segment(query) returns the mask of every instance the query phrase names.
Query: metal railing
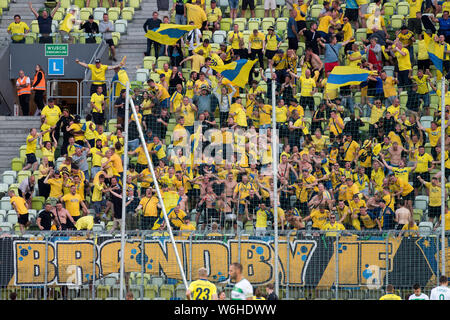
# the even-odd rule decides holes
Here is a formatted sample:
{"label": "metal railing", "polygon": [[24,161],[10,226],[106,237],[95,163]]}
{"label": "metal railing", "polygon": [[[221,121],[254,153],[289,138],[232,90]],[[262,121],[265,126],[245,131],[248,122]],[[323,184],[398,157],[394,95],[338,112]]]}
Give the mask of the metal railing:
{"label": "metal railing", "polygon": [[[442,261],[439,261],[441,247],[438,232],[430,230],[406,231],[413,233],[406,234],[396,230],[374,231],[349,231],[288,230],[279,232],[280,299],[379,299],[388,284],[392,284],[399,295],[404,299],[411,293],[414,283],[419,283],[426,294],[438,283]],[[118,299],[120,265],[117,258],[120,250],[120,237],[98,231],[54,232],[40,232],[17,236],[1,233],[0,245],[3,262],[0,268],[0,282],[1,300],[9,299],[10,292],[15,292],[18,299]],[[229,282],[228,265],[238,260],[244,267],[244,275],[255,287],[274,282],[276,275],[273,270],[274,256],[274,239],[272,231],[261,237],[255,237],[251,231],[244,231],[233,234],[210,235],[211,229],[204,232],[194,231],[188,233],[174,232],[176,244],[182,253],[184,270],[190,281],[196,280],[198,267],[206,266],[209,271],[209,280],[215,283],[219,290],[229,293],[233,284]],[[146,231],[126,233],[124,274],[127,292],[134,292],[134,299],[151,299],[161,297],[169,299],[184,299],[184,288],[167,232],[163,230]]]}

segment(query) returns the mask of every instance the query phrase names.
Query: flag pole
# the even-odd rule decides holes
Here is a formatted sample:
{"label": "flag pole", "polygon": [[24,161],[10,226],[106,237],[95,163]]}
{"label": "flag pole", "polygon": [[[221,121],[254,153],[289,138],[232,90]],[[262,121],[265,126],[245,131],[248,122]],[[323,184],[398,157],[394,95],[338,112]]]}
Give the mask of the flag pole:
{"label": "flag pole", "polygon": [[445,245],[445,209],[446,205],[445,192],[445,82],[446,78],[442,74],[441,83],[441,248],[441,274],[445,275],[446,264]]}
{"label": "flag pole", "polygon": [[278,181],[277,177],[278,165],[278,149],[276,129],[276,91],[275,93],[276,85],[276,80],[272,80],[272,150],[273,166],[272,164],[273,172],[273,196],[274,228],[274,243],[275,247],[274,258],[275,285],[275,293],[279,296],[279,290],[278,267],[278,209],[277,211],[278,203],[278,194],[277,185]]}

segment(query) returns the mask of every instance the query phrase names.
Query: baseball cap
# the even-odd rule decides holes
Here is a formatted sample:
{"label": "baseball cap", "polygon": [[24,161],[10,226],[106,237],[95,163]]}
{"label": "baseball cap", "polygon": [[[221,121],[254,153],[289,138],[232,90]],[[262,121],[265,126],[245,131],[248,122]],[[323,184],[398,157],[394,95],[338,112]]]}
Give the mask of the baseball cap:
{"label": "baseball cap", "polygon": [[98,59],[95,59],[95,63],[100,63],[100,59],[96,58]]}
{"label": "baseball cap", "polygon": [[275,28],[272,26],[271,26],[267,29],[269,30],[273,30],[274,32]]}

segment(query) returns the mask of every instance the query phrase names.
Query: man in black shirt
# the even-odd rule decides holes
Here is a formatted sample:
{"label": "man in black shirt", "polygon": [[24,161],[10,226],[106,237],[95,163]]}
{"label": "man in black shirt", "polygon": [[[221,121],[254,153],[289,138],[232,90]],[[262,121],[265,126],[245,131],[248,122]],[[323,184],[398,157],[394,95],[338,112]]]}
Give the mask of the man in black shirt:
{"label": "man in black shirt", "polygon": [[53,207],[50,203],[46,203],[44,209],[40,212],[36,221],[36,223],[40,230],[50,230],[53,222],[55,226],[58,226],[58,224],[55,216],[52,211]]}
{"label": "man in black shirt", "polygon": [[170,78],[169,79],[169,94],[172,95],[175,91],[178,84],[179,84],[183,85],[183,81],[185,81],[181,71],[179,71],[177,66],[173,66],[172,69],[172,74]]}
{"label": "man in black shirt", "polygon": [[317,23],[313,22],[315,23],[312,23],[309,30],[304,29],[300,30],[300,34],[303,34],[305,38],[305,47],[308,48],[308,47],[312,49],[312,50],[315,54],[319,55],[319,49],[317,39],[321,38],[317,32]]}
{"label": "man in black shirt", "polygon": [[155,136],[158,136],[163,142],[165,138],[170,117],[168,114],[168,112],[167,108],[162,108],[160,114],[161,115],[154,117],[156,118],[155,122],[151,128],[153,129]]}
{"label": "man in black shirt", "polygon": [[[153,12],[152,19],[147,19],[143,26],[145,32],[147,33],[148,30],[153,30],[151,29],[159,28],[162,22],[158,17],[158,12],[154,11],[156,12]],[[159,49],[160,45],[159,43],[154,41],[147,38],[147,49],[145,53],[144,52],[145,56],[149,56],[150,54],[152,43],[154,46],[156,60],[158,57]]]}
{"label": "man in black shirt", "polygon": [[62,132],[63,136],[63,143],[61,149],[61,153],[59,154],[66,154],[67,152],[68,141],[72,134],[66,130],[69,125],[70,127],[70,122],[74,120],[74,118],[70,113],[68,108],[64,108],[62,111],[62,115],[61,117],[56,124],[55,128],[55,132],[54,136],[57,141],[59,140],[60,133]]}
{"label": "man in black shirt", "polygon": [[126,92],[126,89],[122,89],[119,97],[115,100],[114,107],[117,111],[117,124],[120,124],[123,128],[124,124],[125,112]]}
{"label": "man in black shirt", "polygon": [[88,34],[88,38],[86,38],[86,43],[96,43],[96,41],[94,35],[95,34],[99,34],[99,28],[98,24],[94,21],[94,19],[93,15],[90,15],[88,21],[83,22],[80,26],[80,29],[84,29],[84,32]]}
{"label": "man in black shirt", "polygon": [[37,11],[32,7],[32,3],[28,2],[29,7],[32,12],[36,18],[38,22],[39,28],[39,34],[40,32],[41,36],[39,39],[39,43],[53,43],[53,39],[50,35],[52,32],[52,21],[55,14],[61,5],[61,2],[57,2],[56,6],[52,11],[50,15],[48,14],[47,10],[43,10],[40,16]]}

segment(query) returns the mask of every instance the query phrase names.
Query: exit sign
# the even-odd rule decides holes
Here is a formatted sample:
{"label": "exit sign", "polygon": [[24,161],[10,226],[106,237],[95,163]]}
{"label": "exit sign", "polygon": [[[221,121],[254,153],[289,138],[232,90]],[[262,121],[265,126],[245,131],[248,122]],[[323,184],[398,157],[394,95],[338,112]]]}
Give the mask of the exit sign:
{"label": "exit sign", "polygon": [[68,56],[68,44],[45,44],[45,56]]}

